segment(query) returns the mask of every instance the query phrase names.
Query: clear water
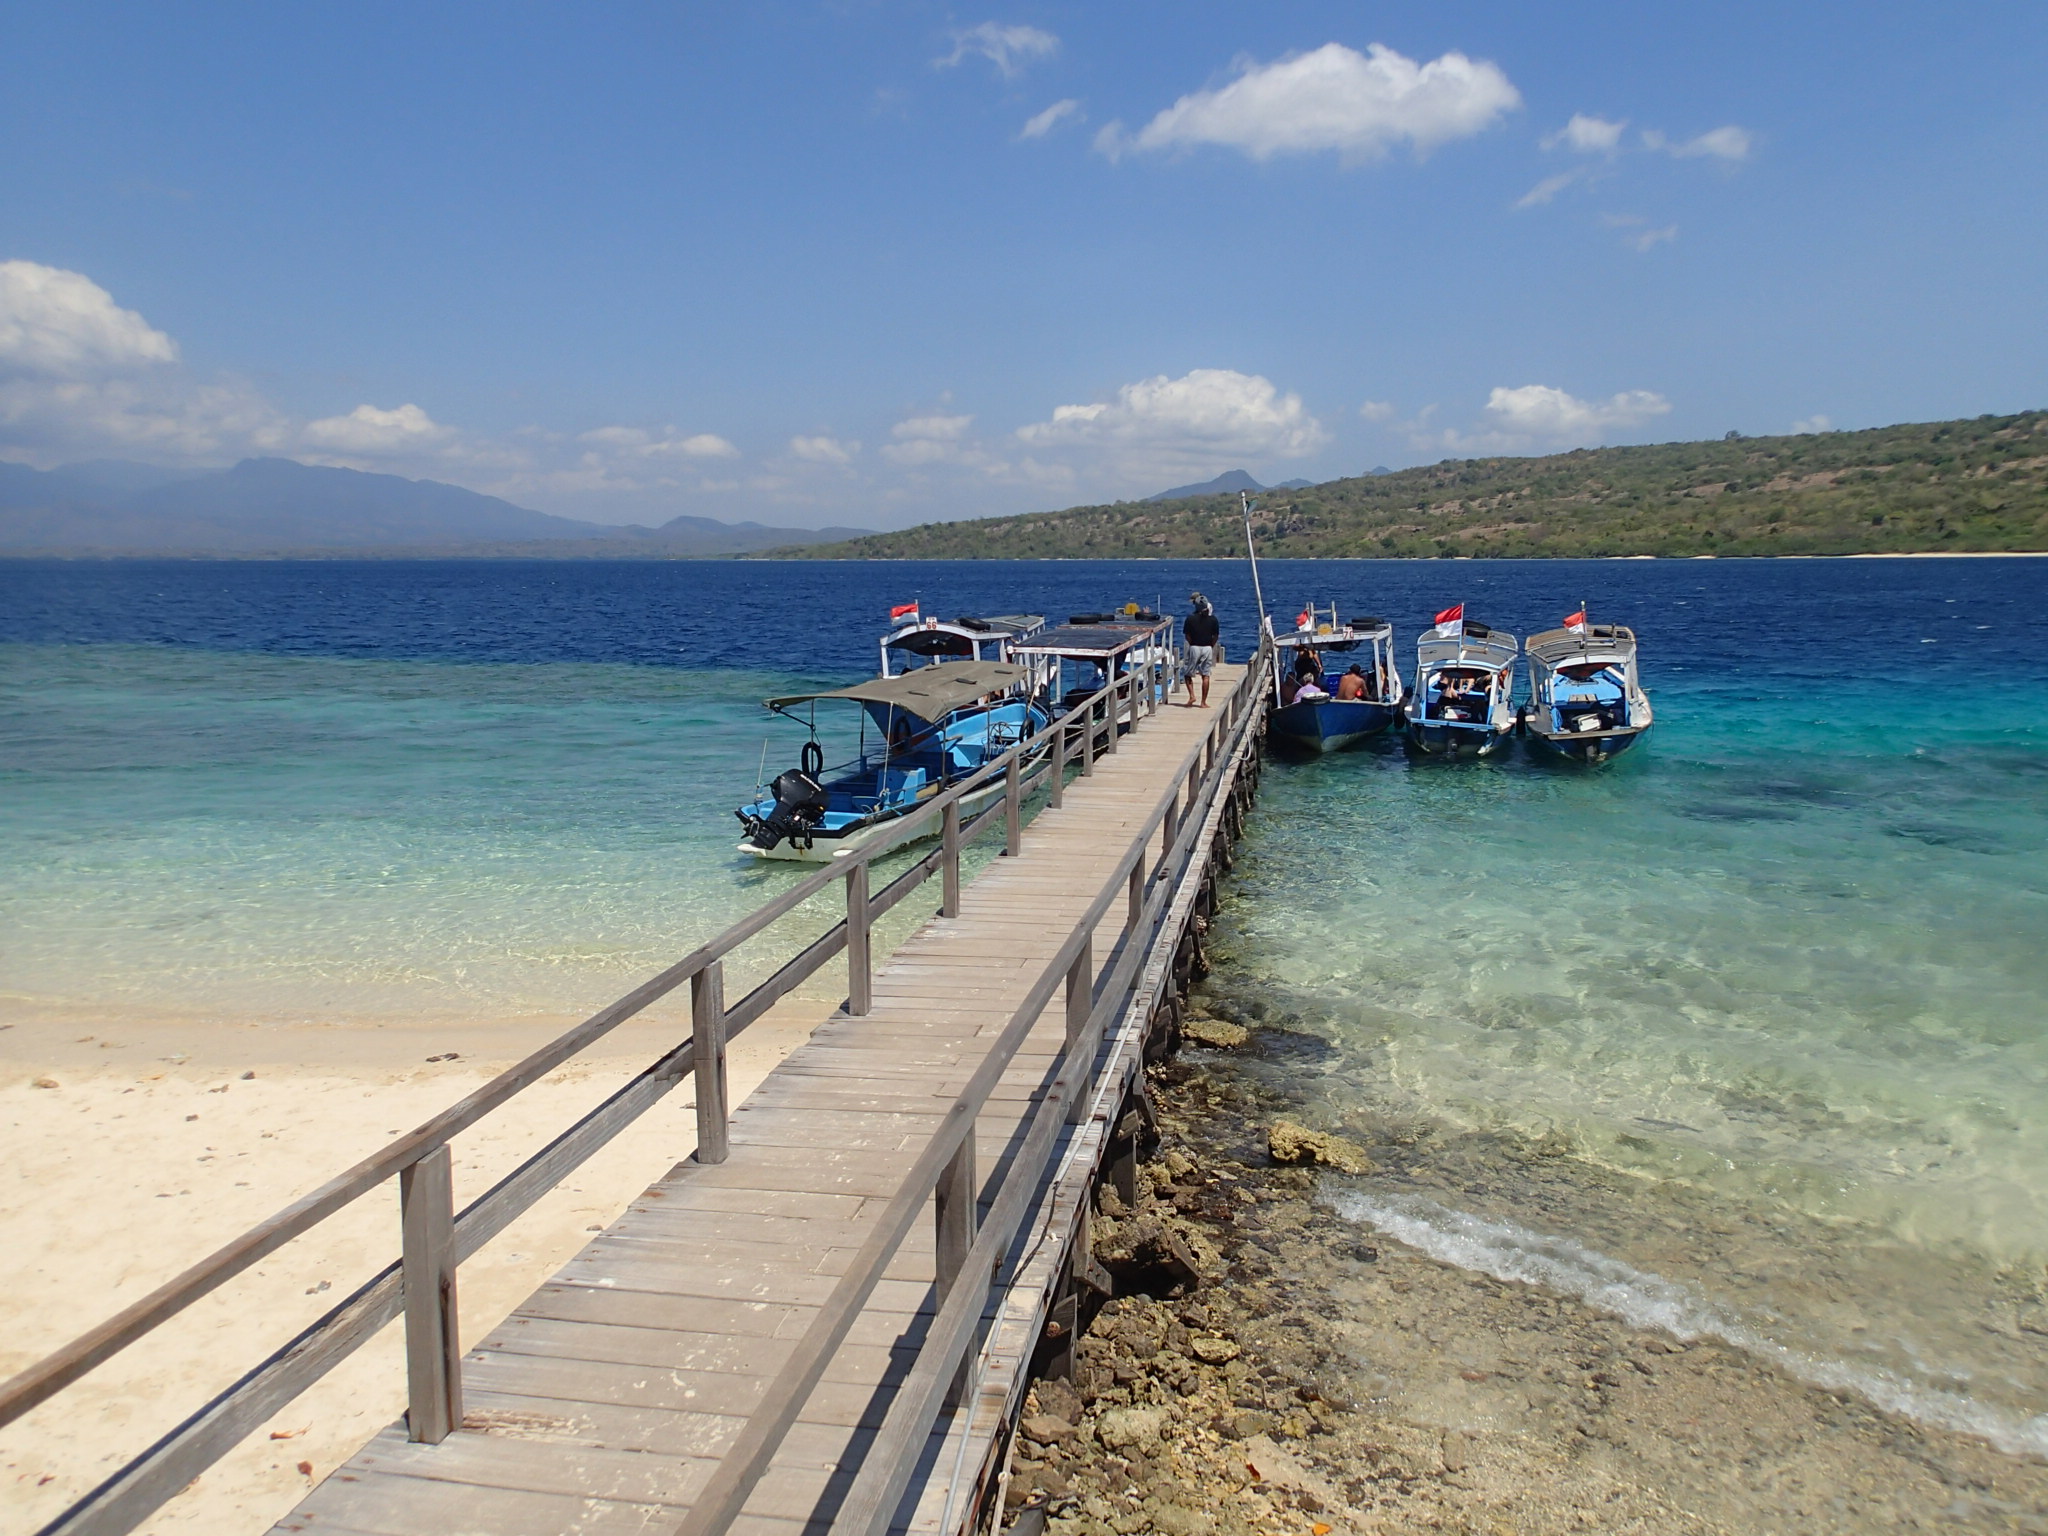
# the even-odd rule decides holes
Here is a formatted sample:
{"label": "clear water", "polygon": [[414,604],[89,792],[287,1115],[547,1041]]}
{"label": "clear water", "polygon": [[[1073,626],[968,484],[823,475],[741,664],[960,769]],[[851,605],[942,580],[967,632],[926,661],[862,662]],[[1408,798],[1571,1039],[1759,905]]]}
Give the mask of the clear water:
{"label": "clear water", "polygon": [[[1526,763],[1419,764],[1388,748],[1272,768],[1220,935],[1229,984],[1276,1003],[1330,1049],[1296,1084],[1332,1118],[1543,1151],[1540,1189],[1512,1156],[1429,1189],[1353,1191],[1352,1217],[1475,1268],[1550,1265],[1547,1281],[1613,1308],[1656,1307],[1822,1381],[2028,1451],[2048,1441],[2048,827],[2048,561],[1271,563],[1266,590],[1279,611],[1309,599],[1392,616],[1404,642],[1442,605],[1524,633],[1580,605],[1638,628],[1659,723],[1649,744],[1597,774]],[[1240,656],[1253,607],[1241,565],[1182,562],[913,565],[0,563],[0,1005],[341,1021],[452,1013],[486,1018],[587,1012],[802,874],[737,857],[731,805],[799,745],[756,701],[791,683],[864,673],[887,605],[922,596],[929,611],[1073,611],[1208,591]]]}

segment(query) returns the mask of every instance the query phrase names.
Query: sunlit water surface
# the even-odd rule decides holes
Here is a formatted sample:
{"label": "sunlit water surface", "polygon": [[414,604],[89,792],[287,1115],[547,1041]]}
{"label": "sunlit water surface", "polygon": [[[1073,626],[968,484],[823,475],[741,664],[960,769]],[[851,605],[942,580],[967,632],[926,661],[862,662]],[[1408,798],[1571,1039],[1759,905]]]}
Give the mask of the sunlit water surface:
{"label": "sunlit water surface", "polygon": [[[1285,612],[1308,599],[1389,614],[1409,644],[1418,620],[1447,603],[1525,633],[1579,605],[1638,627],[1660,723],[1645,748],[1595,774],[1526,763],[1418,764],[1384,745],[1269,771],[1219,935],[1219,987],[1262,999],[1330,1050],[1292,1084],[1334,1121],[1492,1136],[1526,1155],[1434,1189],[1359,1188],[1336,1197],[1353,1218],[1461,1264],[1554,1285],[1641,1321],[1724,1337],[1808,1377],[2026,1451],[2048,1443],[2048,724],[2048,563],[2019,561],[1275,563],[1266,587]],[[797,682],[863,675],[886,606],[921,595],[930,611],[1067,611],[1209,591],[1242,655],[1253,605],[1241,566],[1186,562],[988,565],[0,564],[0,1007],[320,1022],[587,1013],[801,875],[737,856],[731,805],[799,743],[757,700]]]}

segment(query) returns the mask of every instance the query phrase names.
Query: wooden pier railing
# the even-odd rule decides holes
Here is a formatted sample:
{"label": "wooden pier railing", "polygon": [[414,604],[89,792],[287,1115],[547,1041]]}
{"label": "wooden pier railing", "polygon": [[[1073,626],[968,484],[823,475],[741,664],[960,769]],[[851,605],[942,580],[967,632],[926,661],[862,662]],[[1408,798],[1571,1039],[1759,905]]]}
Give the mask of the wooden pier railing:
{"label": "wooden pier railing", "polygon": [[[1132,670],[908,817],[891,845],[846,853],[430,1120],[272,1216],[91,1331],[0,1385],[0,1426],[18,1419],[278,1249],[395,1178],[399,1186],[401,1256],[43,1528],[42,1536],[121,1536],[400,1315],[405,1320],[409,1437],[436,1444],[463,1422],[455,1302],[458,1267],[693,1072],[697,1075],[697,1162],[727,1158],[726,1045],[800,984],[845,951],[848,1015],[864,1016],[871,1006],[873,923],[938,872],[943,916],[958,915],[963,851],[1000,823],[1008,855],[1019,850],[1025,802],[1042,787],[1059,807],[1070,765],[1086,776],[1123,731],[1137,730],[1178,678],[1171,660]],[[898,1503],[922,1441],[961,1375],[988,1292],[962,1276],[999,1276],[1063,1126],[1080,1114],[1103,1026],[1129,986],[1192,853],[1208,808],[1264,713],[1271,653],[1263,650],[1210,729],[1176,769],[1169,789],[1058,954],[1024,994],[991,1054],[976,1071],[691,1510],[684,1531],[711,1536],[731,1523],[919,1212],[936,1195],[940,1228],[939,1314],[832,1529],[847,1536],[875,1536]],[[453,1209],[450,1142],[486,1116],[687,982],[693,1033],[458,1213]],[[1034,1109],[1022,1147],[991,1194],[974,1177],[974,1116],[1033,1025],[1060,989],[1066,989],[1066,1047],[1055,1089]],[[845,915],[736,1003],[724,1001],[724,959],[837,880],[845,885]],[[936,829],[939,843],[878,891],[870,891],[873,862]],[[1097,981],[1091,935],[1121,894],[1128,898],[1124,929]],[[959,805],[1000,778],[1002,795],[969,820]],[[991,1205],[977,1224],[977,1194]]]}

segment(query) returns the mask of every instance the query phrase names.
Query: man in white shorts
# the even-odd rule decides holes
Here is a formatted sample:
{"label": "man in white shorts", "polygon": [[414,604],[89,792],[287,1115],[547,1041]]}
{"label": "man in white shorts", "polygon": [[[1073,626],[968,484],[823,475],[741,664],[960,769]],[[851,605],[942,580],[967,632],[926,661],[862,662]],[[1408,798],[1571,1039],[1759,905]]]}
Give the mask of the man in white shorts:
{"label": "man in white shorts", "polygon": [[1190,593],[1192,610],[1183,623],[1183,636],[1186,643],[1186,665],[1187,707],[1196,707],[1196,684],[1200,682],[1200,707],[1208,707],[1211,675],[1215,662],[1220,633],[1220,627],[1211,605],[1202,593]]}

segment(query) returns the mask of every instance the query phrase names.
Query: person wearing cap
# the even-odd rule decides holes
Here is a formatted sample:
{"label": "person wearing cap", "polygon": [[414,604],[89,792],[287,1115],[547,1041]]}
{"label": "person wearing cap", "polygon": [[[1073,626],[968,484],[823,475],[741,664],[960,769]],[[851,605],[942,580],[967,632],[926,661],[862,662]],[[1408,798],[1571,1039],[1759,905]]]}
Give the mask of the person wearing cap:
{"label": "person wearing cap", "polygon": [[1211,605],[1204,595],[1197,591],[1190,594],[1192,610],[1183,622],[1183,635],[1186,646],[1186,666],[1185,679],[1188,692],[1186,707],[1196,707],[1196,683],[1200,681],[1200,707],[1208,708],[1210,685],[1220,633],[1220,626]]}

